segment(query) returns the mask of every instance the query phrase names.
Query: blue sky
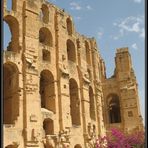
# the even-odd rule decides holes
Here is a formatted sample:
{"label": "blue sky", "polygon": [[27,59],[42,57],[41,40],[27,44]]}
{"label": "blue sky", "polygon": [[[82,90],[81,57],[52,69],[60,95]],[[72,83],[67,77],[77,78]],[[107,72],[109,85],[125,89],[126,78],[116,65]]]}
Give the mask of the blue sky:
{"label": "blue sky", "polygon": [[[52,3],[53,3],[59,7],[65,9],[73,18],[76,30],[76,31],[89,37],[95,37],[97,41],[98,46],[100,50],[101,55],[105,62],[106,66],[107,77],[109,77],[113,74],[114,68],[114,60],[116,48],[125,47],[129,47],[130,52],[132,57],[132,61],[138,83],[140,100],[141,110],[142,115],[145,121],[144,115],[145,113],[145,42],[144,11],[144,0],[47,0]],[[5,47],[9,39],[7,35],[4,38],[4,45]],[[3,31],[7,34],[10,33],[6,26]]]}

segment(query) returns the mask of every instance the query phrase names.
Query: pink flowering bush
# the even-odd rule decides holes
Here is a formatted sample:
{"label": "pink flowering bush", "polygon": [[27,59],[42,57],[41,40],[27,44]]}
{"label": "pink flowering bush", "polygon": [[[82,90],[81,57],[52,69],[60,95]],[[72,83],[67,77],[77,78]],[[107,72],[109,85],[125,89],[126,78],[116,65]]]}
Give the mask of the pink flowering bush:
{"label": "pink flowering bush", "polygon": [[99,137],[96,142],[96,148],[144,148],[144,132],[136,132],[132,134],[129,134],[127,135],[123,133],[117,129],[111,129],[111,135],[109,136]]}

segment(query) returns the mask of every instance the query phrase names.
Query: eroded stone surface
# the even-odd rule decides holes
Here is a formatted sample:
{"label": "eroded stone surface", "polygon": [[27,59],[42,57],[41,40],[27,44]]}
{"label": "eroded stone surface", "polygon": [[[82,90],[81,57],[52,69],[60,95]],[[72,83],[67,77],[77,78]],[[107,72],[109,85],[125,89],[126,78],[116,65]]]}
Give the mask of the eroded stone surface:
{"label": "eroded stone surface", "polygon": [[3,60],[4,76],[4,147],[7,148],[48,148],[91,148],[98,135],[105,135],[111,127],[117,127],[126,132],[130,132],[143,129],[142,120],[140,114],[138,92],[136,78],[132,66],[130,55],[127,48],[117,49],[115,60],[116,64],[115,73],[111,78],[107,79],[105,75],[105,64],[99,53],[96,42],[94,38],[88,38],[76,32],[71,16],[61,9],[43,0],[12,0],[12,11],[7,11],[7,1],[4,0],[4,20],[9,26],[12,36],[11,40],[7,48],[4,52]]}

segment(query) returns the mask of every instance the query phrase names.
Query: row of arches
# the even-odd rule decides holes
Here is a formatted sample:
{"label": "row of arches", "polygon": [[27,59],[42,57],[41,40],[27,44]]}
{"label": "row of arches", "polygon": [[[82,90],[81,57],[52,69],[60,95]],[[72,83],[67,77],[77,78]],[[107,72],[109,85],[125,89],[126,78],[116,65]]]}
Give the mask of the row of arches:
{"label": "row of arches", "polygon": [[[19,88],[19,72],[17,66],[13,63],[5,63],[3,67],[4,75],[4,82],[3,80],[4,88],[4,123],[7,124],[13,124],[19,114],[19,92],[18,94]],[[40,86],[39,90],[41,101],[41,108],[45,108],[54,113],[56,112],[55,99],[55,87],[53,74],[48,70],[43,70],[40,74],[40,79],[39,86]],[[74,125],[80,125],[80,99],[78,85],[75,79],[71,78],[69,81],[69,85],[70,103],[70,112],[73,126]],[[90,85],[89,89],[89,93],[90,111],[90,115],[91,119],[95,120],[95,105],[93,91],[92,87]]]}
{"label": "row of arches", "polygon": [[[47,24],[49,23],[49,9],[47,5],[46,4],[42,4],[41,11],[41,18],[44,23]],[[73,26],[72,21],[69,16],[66,20],[66,26],[68,35],[72,35],[73,31]]]}
{"label": "row of arches", "polygon": [[[3,84],[4,88],[4,123],[7,124],[13,124],[19,114],[19,72],[17,66],[13,63],[5,63],[4,66],[3,74],[4,78]],[[54,78],[51,72],[47,70],[43,70],[40,75],[40,87],[39,91],[41,98],[41,108],[45,108],[55,113],[56,112],[55,101],[55,93]],[[80,125],[80,107],[79,92],[78,85],[75,79],[71,78],[69,81],[70,104],[70,112],[72,120],[72,124],[75,125]],[[107,102],[108,109],[109,123],[119,123],[121,122],[120,103],[119,98],[116,94],[112,94],[107,97],[108,103]],[[90,85],[89,90],[90,111],[90,118],[94,121],[96,116],[95,113],[95,106],[94,95],[92,87]]]}
{"label": "row of arches", "polygon": [[[70,40],[70,39],[68,39],[66,45],[67,43],[67,50],[68,60],[71,61],[76,62],[76,48],[74,43],[72,43],[74,42]],[[91,57],[89,44],[86,40],[85,42],[86,56],[86,61],[88,65],[91,65]],[[77,42],[77,47],[79,47],[78,43],[79,44],[78,42]]]}
{"label": "row of arches", "polygon": [[[14,17],[10,15],[8,15],[4,17],[4,22],[5,20],[4,26],[4,30],[7,30],[7,34],[5,31],[4,38],[8,37],[10,33],[11,35],[9,36],[11,36],[9,40],[10,40],[7,47],[6,47],[8,51],[18,52],[19,50],[19,24],[18,20]],[[52,34],[48,28],[44,27],[41,27],[39,31],[39,43],[40,43],[47,46],[52,47],[53,45],[53,38]],[[68,39],[66,43],[67,51],[67,57],[69,61],[76,62],[76,48],[74,42],[72,40]],[[86,60],[89,65],[90,65],[90,58],[89,45],[87,41],[85,41],[86,55]],[[47,53],[48,51],[43,50],[43,60],[49,60],[50,54],[49,52],[48,54],[48,58],[45,53],[45,52]],[[8,31],[10,28],[10,32]],[[69,21],[68,21],[69,23],[71,22]]]}
{"label": "row of arches", "polygon": [[[46,71],[41,72],[40,83],[41,104],[42,109],[43,108],[47,108],[47,109],[52,111],[55,112],[55,101],[56,100],[52,99],[54,95],[54,80],[53,76],[50,72],[45,70]],[[69,82],[70,96],[71,104],[72,104],[70,107],[72,119],[72,123],[75,125],[79,125],[80,123],[80,116],[79,99],[78,87],[77,83],[74,79],[70,79]],[[120,123],[121,121],[120,105],[118,96],[114,94],[113,94],[108,97],[108,106],[109,122],[112,123]],[[90,99],[90,115],[91,119],[95,120],[95,114],[94,99]],[[89,98],[94,98],[93,95],[93,91],[92,87],[89,87]],[[50,103],[47,101],[50,100]]]}
{"label": "row of arches", "polygon": [[[41,13],[40,14],[42,21],[46,24],[50,23],[49,22],[49,9],[47,5],[46,4],[42,4],[41,9]],[[17,0],[6,0],[6,7],[8,11],[12,11],[10,10],[15,11],[17,10],[17,5],[16,7],[17,3]],[[66,24],[68,35],[72,35],[73,29],[72,21],[69,16],[66,20]]]}

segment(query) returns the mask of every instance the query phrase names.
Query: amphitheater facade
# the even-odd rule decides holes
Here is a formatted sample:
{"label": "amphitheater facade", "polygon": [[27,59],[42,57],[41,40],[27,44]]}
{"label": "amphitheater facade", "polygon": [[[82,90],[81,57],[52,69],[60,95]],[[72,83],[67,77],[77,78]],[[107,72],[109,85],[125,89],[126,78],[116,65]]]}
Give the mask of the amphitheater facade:
{"label": "amphitheater facade", "polygon": [[3,53],[3,75],[4,85],[3,89],[4,115],[3,121],[4,137],[4,147],[9,148],[92,148],[95,142],[97,137],[108,134],[110,128],[116,127],[125,132],[131,132],[137,130],[143,130],[142,118],[140,112],[138,92],[136,79],[132,65],[130,53],[126,47],[117,49],[115,57],[115,69],[114,74],[111,78],[106,78],[106,73],[104,60],[101,57],[95,38],[89,38],[76,32],[72,17],[68,13],[54,5],[43,0],[12,0],[12,6],[11,10],[7,11],[7,1],[3,0],[3,19],[8,25],[11,32],[11,40]]}

